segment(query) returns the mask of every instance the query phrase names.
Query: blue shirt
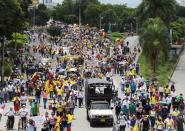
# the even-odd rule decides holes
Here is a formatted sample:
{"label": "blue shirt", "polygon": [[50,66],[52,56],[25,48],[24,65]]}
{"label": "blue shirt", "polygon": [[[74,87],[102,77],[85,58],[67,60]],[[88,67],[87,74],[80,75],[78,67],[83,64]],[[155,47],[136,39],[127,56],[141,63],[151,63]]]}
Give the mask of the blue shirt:
{"label": "blue shirt", "polygon": [[136,84],[135,83],[131,83],[130,85],[131,89],[131,91],[136,91]]}

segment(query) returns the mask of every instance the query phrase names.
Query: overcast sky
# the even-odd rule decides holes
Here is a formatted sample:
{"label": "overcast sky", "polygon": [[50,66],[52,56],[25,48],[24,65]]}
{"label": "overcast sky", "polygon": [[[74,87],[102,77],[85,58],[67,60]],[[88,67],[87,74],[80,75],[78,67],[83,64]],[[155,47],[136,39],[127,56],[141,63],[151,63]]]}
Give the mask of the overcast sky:
{"label": "overcast sky", "polygon": [[[137,7],[142,0],[98,0],[102,3],[108,4],[106,3],[115,4],[125,4],[126,2],[127,6],[135,8],[133,7]],[[62,3],[63,0],[52,0],[54,4],[55,3]],[[38,1],[42,3],[43,0],[40,0]],[[44,0],[46,1],[48,0]]]}
{"label": "overcast sky", "polygon": [[[143,0],[98,0],[102,3],[106,3],[105,4],[109,3],[114,4],[127,4],[128,7],[136,8],[141,2]],[[53,0],[53,3],[60,3],[64,0]],[[41,2],[44,0],[39,0]],[[178,0],[176,1],[180,1],[182,0]]]}
{"label": "overcast sky", "polygon": [[105,3],[118,4],[125,4],[126,3],[128,7],[133,7],[134,8],[138,6],[141,2],[143,0],[99,0],[100,2]]}

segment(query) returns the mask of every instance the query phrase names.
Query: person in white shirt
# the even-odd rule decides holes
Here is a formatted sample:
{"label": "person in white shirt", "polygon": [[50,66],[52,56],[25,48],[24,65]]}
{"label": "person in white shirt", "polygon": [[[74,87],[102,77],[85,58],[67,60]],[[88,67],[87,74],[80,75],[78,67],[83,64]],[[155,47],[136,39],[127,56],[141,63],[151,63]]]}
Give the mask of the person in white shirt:
{"label": "person in white shirt", "polygon": [[26,105],[27,99],[27,97],[23,91],[21,97],[20,95],[20,100],[21,106]]}
{"label": "person in white shirt", "polygon": [[125,115],[124,115],[122,111],[120,112],[119,121],[120,127],[120,131],[125,131],[127,119]]}
{"label": "person in white shirt", "polygon": [[9,101],[12,101],[13,97],[13,95],[14,87],[12,83],[11,82],[8,86],[8,89]]}
{"label": "person in white shirt", "polygon": [[168,104],[168,112],[170,113],[171,106],[172,98],[169,94],[167,98],[166,97],[166,101]]}
{"label": "person in white shirt", "polygon": [[159,87],[160,99],[164,98],[163,97],[164,89],[162,85]]}
{"label": "person in white shirt", "polygon": [[84,93],[81,88],[80,91],[79,90],[77,97],[78,95],[79,107],[79,108],[83,105],[83,101]]}
{"label": "person in white shirt", "polygon": [[14,120],[15,118],[14,117],[15,113],[12,107],[10,107],[8,111],[9,112],[7,112],[4,114],[8,116],[7,124],[7,128],[10,130],[12,130],[14,125]]}
{"label": "person in white shirt", "polygon": [[22,129],[25,129],[26,127],[26,123],[28,114],[28,110],[26,109],[26,105],[23,105],[21,109],[19,111],[20,118],[19,123],[19,128],[21,123],[22,126]]}

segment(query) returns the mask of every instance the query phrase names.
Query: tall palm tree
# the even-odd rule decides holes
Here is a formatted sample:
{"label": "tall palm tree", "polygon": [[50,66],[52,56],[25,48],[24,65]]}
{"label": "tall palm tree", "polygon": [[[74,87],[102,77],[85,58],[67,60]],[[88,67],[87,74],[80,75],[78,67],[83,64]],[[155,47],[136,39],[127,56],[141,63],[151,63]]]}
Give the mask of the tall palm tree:
{"label": "tall palm tree", "polygon": [[168,59],[169,45],[169,37],[167,28],[164,23],[160,18],[149,18],[143,25],[143,27],[140,32],[140,41],[143,51],[144,56],[149,60],[153,68],[153,72],[155,76],[156,70],[156,66],[157,60],[161,58],[164,60]]}
{"label": "tall palm tree", "polygon": [[143,0],[143,2],[138,6],[137,10],[137,14],[139,19],[141,23],[144,23],[148,18],[152,18],[159,17],[165,22],[169,22],[175,15],[176,11],[176,4],[177,4],[175,0]]}

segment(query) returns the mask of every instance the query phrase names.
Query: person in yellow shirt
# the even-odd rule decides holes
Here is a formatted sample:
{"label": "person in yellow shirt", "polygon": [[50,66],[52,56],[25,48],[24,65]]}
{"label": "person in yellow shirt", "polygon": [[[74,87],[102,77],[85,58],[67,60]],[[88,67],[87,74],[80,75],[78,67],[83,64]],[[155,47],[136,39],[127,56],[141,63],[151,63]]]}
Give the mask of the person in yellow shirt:
{"label": "person in yellow shirt", "polygon": [[67,131],[71,131],[71,126],[73,118],[74,120],[74,115],[70,113],[69,113],[66,115],[67,119]]}
{"label": "person in yellow shirt", "polygon": [[164,122],[163,122],[161,117],[160,116],[156,122],[156,129],[159,131],[163,131],[165,129],[165,125]]}
{"label": "person in yellow shirt", "polygon": [[154,94],[151,96],[151,105],[154,106],[156,105],[157,101],[157,100]]}
{"label": "person in yellow shirt", "polygon": [[56,131],[61,131],[61,117],[58,115],[56,119],[56,122],[55,127]]}
{"label": "person in yellow shirt", "polygon": [[176,117],[179,116],[180,113],[176,107],[175,109],[172,113],[173,120],[174,119],[178,118]]}
{"label": "person in yellow shirt", "polygon": [[171,92],[169,87],[168,86],[167,84],[166,87],[164,89],[165,97],[169,97],[168,96],[170,93]]}
{"label": "person in yellow shirt", "polygon": [[50,98],[51,100],[54,96],[54,90],[55,86],[53,82],[50,82],[49,87],[50,94]]}
{"label": "person in yellow shirt", "polygon": [[12,101],[13,101],[15,113],[18,114],[20,107],[20,98],[17,96],[15,96]]}
{"label": "person in yellow shirt", "polygon": [[57,90],[57,95],[58,101],[61,101],[63,93],[63,90],[60,86]]}
{"label": "person in yellow shirt", "polygon": [[57,106],[57,115],[61,116],[63,111],[63,108],[61,100],[59,103],[58,102],[56,108]]}
{"label": "person in yellow shirt", "polygon": [[15,95],[20,97],[20,88],[17,86],[15,90]]}
{"label": "person in yellow shirt", "polygon": [[103,73],[98,73],[98,76],[100,79],[103,78]]}
{"label": "person in yellow shirt", "polygon": [[165,126],[166,124],[166,129],[169,131],[173,131],[174,129],[174,121],[170,115],[164,120]]}
{"label": "person in yellow shirt", "polygon": [[128,84],[126,84],[125,91],[126,95],[129,96],[131,92],[130,85]]}

